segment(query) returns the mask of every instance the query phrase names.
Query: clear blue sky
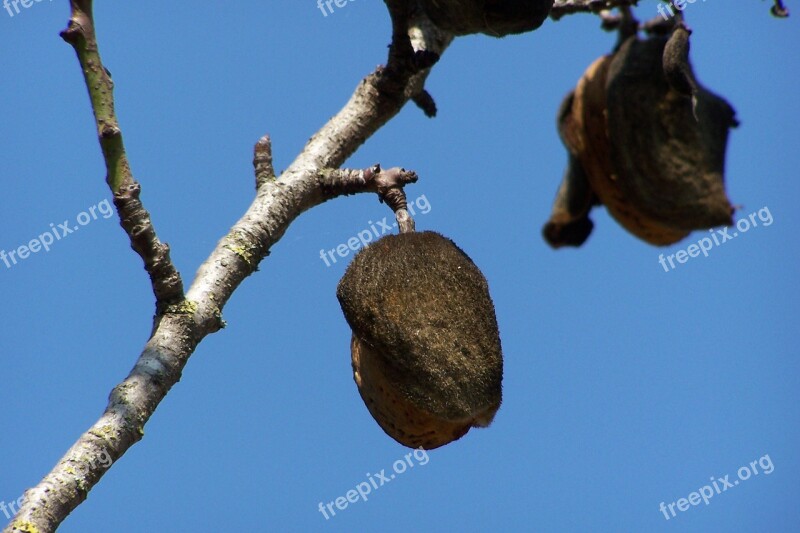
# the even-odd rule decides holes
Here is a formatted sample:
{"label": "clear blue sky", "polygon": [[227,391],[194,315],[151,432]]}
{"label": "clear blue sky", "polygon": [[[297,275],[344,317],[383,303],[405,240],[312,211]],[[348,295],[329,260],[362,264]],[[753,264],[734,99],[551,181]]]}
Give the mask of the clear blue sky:
{"label": "clear blue sky", "polygon": [[[410,451],[383,434],[363,404],[351,376],[348,329],[334,294],[350,256],[329,267],[318,256],[392,213],[373,196],[342,197],[301,216],[224,309],[228,327],[204,341],[145,429],[145,438],[122,458],[66,521],[60,531],[649,531],[796,531],[800,520],[800,364],[798,360],[800,181],[798,63],[800,2],[789,20],[772,19],[767,1],[715,1],[688,4],[693,61],[702,82],[734,103],[743,126],[732,133],[727,160],[728,193],[744,217],[766,207],[773,219],[665,273],[657,255],[676,252],[707,235],[702,231],[663,251],[638,241],[600,210],[594,214],[595,231],[582,249],[552,251],[540,237],[567,159],[554,127],[558,104],[589,64],[611,48],[615,36],[599,31],[597,18],[577,14],[523,36],[498,40],[480,36],[456,40],[428,80],[441,113],[432,121],[410,105],[348,161],[346,166],[397,165],[416,170],[421,180],[406,190],[412,201],[424,195],[429,211],[416,217],[418,229],[437,230],[455,240],[484,272],[495,302],[505,356],[504,403],[490,429],[474,430],[458,442],[410,460],[415,466],[327,520],[317,508],[386,470]],[[0,501],[9,503],[48,472],[78,436],[100,416],[111,388],[128,374],[149,334],[154,303],[147,277],[114,216],[102,218],[103,201],[110,198],[85,87],[73,51],[57,35],[68,19],[66,1],[36,3],[12,17],[0,9],[0,63],[5,81],[0,87],[0,249],[12,250],[96,205],[97,219],[10,268],[0,263],[3,300],[0,405]],[[391,27],[382,1],[354,0],[325,17],[312,0],[272,2],[243,0],[230,7],[222,3],[157,2],[95,3],[102,55],[115,80],[117,109],[135,175],[143,185],[143,199],[188,285],[198,266],[253,199],[252,146],[262,134],[272,135],[276,169],[286,168],[310,136],[345,103],[357,83],[384,60]],[[728,474],[730,483],[754,460],[759,474],[667,520],[659,509]],[[642,18],[656,16],[656,2],[644,0],[637,11]]]}

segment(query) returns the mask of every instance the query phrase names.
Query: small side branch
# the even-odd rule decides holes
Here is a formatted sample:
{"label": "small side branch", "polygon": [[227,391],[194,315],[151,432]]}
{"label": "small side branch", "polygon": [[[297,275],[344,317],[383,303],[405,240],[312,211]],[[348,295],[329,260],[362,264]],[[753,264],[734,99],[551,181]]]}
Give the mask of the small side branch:
{"label": "small side branch", "polygon": [[437,107],[435,101],[428,91],[423,89],[423,90],[412,97],[413,102],[420,108],[427,117],[432,118],[436,116],[437,112]]}
{"label": "small side branch", "polygon": [[267,135],[263,135],[256,144],[254,148],[254,158],[253,163],[255,172],[256,184],[256,189],[258,189],[265,183],[269,181],[274,181],[276,178],[273,164],[272,155],[271,138]]}
{"label": "small side branch", "polygon": [[414,222],[407,210],[407,203],[404,186],[417,181],[419,176],[413,171],[408,171],[399,167],[382,170],[379,163],[367,169],[358,170],[340,169],[324,169],[319,171],[318,175],[323,194],[335,196],[353,194],[363,192],[374,192],[378,194],[381,201],[387,204],[395,214],[401,233],[414,232]]}
{"label": "small side branch", "polygon": [[417,182],[418,178],[416,172],[397,167],[384,170],[377,164],[369,168],[357,170],[347,169],[323,169],[318,172],[319,183],[324,195],[332,197],[367,192],[377,193],[384,201],[384,196],[392,189],[401,189],[406,185]]}
{"label": "small side branch", "polygon": [[181,301],[184,296],[182,280],[170,258],[168,245],[160,242],[148,213],[139,199],[141,187],[132,174],[114,108],[113,82],[108,70],[103,66],[95,34],[91,0],[70,0],[71,17],[67,28],[60,33],[61,37],[74,48],[80,64],[89,94],[107,172],[106,181],[113,194],[121,225],[130,239],[131,247],[142,259],[150,278],[157,305],[157,315],[168,305]]}

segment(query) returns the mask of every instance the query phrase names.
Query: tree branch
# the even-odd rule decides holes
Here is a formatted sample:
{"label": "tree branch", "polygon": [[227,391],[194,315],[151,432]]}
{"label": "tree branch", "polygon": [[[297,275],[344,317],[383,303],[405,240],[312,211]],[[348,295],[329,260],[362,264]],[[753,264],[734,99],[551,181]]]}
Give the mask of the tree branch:
{"label": "tree branch", "polygon": [[550,12],[550,17],[556,21],[566,15],[578,13],[593,13],[595,14],[618,7],[627,6],[636,6],[639,0],[556,0]]}
{"label": "tree branch", "polygon": [[[552,8],[550,12],[550,17],[556,21],[566,15],[578,13],[593,13],[597,14],[618,7],[626,7],[637,6],[639,0],[555,0]],[[789,16],[789,11],[785,6],[783,0],[773,0],[773,5],[770,10],[775,17],[784,18]],[[612,23],[610,19],[605,23]]]}
{"label": "tree branch", "polygon": [[[75,48],[83,71],[100,135],[100,142],[108,170],[108,178],[125,229],[150,272],[158,301],[164,304],[157,315],[152,334],[129,376],[112,390],[105,413],[78,440],[38,485],[26,491],[20,511],[3,532],[51,532],[79,505],[114,462],[142,437],[144,426],[173,385],[179,381],[184,366],[202,338],[222,328],[221,309],[244,278],[251,274],[296,217],[309,208],[345,193],[390,191],[416,180],[416,174],[399,169],[377,170],[360,186],[352,182],[353,171],[320,175],[319,169],[339,167],[367,139],[396,114],[410,98],[422,92],[429,69],[453,38],[437,30],[423,14],[409,15],[397,0],[386,0],[392,16],[394,32],[387,65],[363,79],[344,108],[311,138],[301,153],[279,179],[273,179],[270,142],[265,136],[255,147],[254,164],[258,188],[255,200],[200,268],[184,300],[180,297],[180,277],[163,274],[168,263],[167,247],[161,248],[148,217],[138,200],[139,187],[131,175],[114,112],[111,78],[101,63],[94,32],[91,0],[71,0],[72,17],[62,36]],[[403,23],[407,24],[405,32],[399,31]]]}

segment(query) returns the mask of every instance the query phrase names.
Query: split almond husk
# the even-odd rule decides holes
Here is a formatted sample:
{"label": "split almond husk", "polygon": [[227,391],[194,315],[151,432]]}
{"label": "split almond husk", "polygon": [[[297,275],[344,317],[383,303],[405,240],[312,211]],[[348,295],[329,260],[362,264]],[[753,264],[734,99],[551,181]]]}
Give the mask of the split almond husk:
{"label": "split almond husk", "polygon": [[[732,224],[733,209],[724,188],[724,161],[729,129],[737,125],[733,108],[723,99],[698,84],[688,62],[688,36],[681,25],[671,37],[655,36],[643,41],[634,36],[627,39],[614,54],[601,57],[586,70],[572,95],[568,96],[559,114],[561,137],[570,155],[570,165],[556,201],[551,218],[544,230],[546,240],[555,247],[567,245],[579,246],[589,233],[576,240],[570,228],[587,226],[589,210],[596,200],[605,205],[612,216],[632,234],[653,245],[668,245],[685,238],[692,230]],[[682,40],[675,46],[676,34]]]}

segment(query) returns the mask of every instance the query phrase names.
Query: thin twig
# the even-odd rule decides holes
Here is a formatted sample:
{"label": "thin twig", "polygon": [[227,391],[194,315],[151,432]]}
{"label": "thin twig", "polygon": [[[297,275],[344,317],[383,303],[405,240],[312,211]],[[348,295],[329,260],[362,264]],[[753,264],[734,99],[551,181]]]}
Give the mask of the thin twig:
{"label": "thin twig", "polygon": [[121,225],[130,239],[131,247],[142,259],[150,278],[157,305],[157,316],[166,306],[180,302],[183,298],[183,286],[181,278],[170,258],[168,245],[158,239],[149,214],[140,201],[141,187],[132,174],[114,108],[113,83],[108,70],[103,66],[95,35],[91,0],[71,0],[72,15],[67,28],[61,32],[61,37],[74,48],[83,72],[86,85],[89,91],[100,143],[107,171],[106,181],[113,194]]}

